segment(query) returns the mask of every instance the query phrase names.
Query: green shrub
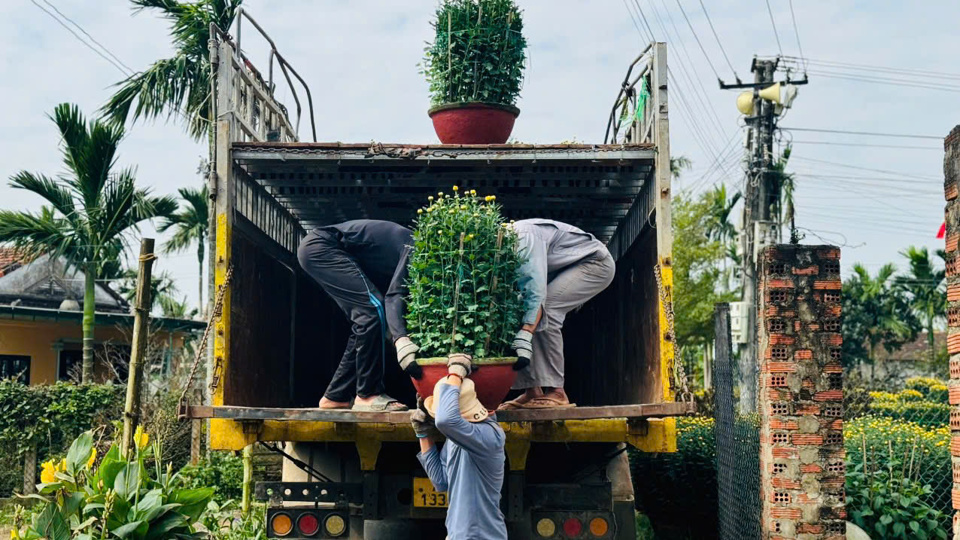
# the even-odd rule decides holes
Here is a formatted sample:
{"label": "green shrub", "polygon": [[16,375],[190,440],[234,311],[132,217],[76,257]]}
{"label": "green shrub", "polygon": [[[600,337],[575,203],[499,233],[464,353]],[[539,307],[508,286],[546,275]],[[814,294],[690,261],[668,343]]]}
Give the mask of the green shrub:
{"label": "green shrub", "polygon": [[434,41],[426,48],[421,70],[430,84],[431,101],[433,105],[464,102],[482,102],[514,106],[521,88],[525,59],[526,42],[522,32],[523,26],[521,13],[513,0],[444,0],[436,12]]}
{"label": "green shrub", "polygon": [[409,265],[407,311],[406,318],[411,337],[420,348],[420,357],[442,357],[454,352],[471,353],[475,359],[509,355],[513,335],[519,327],[523,311],[523,300],[517,286],[520,259],[517,250],[518,239],[515,231],[506,226],[493,196],[478,198],[474,190],[461,196],[455,185],[453,196],[441,194],[424,209],[419,210],[415,223],[414,244]]}
{"label": "green shrub", "polygon": [[[122,539],[143,540],[199,539],[207,536],[197,532],[196,525],[212,494],[212,489],[184,489],[180,475],[173,474],[170,466],[163,468],[159,444],[148,445],[149,437],[138,428],[135,456],[121,457],[117,444],[112,445],[97,468],[93,436],[91,432],[84,433],[72,443],[65,458],[58,464],[48,462],[43,464],[42,483],[37,486],[41,503],[29,524],[25,523],[21,514],[15,517],[15,532],[10,536],[27,540],[45,538],[52,540],[88,540],[117,537]],[[154,462],[150,467],[147,458]]]}
{"label": "green shrub", "polygon": [[[868,470],[885,463],[907,463],[911,469],[917,471],[914,478],[921,487],[929,486],[930,490],[919,496],[924,503],[947,516],[950,512],[952,467],[949,446],[951,433],[946,425],[936,428],[927,428],[919,424],[891,418],[866,416],[846,422],[844,426],[844,441],[848,471],[866,463]],[[862,496],[853,492],[848,474],[848,504],[863,506],[865,502],[857,498]]]}
{"label": "green shrub", "polygon": [[707,538],[715,536],[718,524],[718,513],[716,462],[716,450],[713,418],[699,417],[682,417],[677,419],[677,452],[660,454],[631,452],[631,475],[633,480],[639,509],[649,520],[657,534],[657,538]]}
{"label": "green shrub", "polygon": [[211,533],[210,540],[265,540],[266,505],[253,505],[250,512],[245,516],[240,516],[237,502],[231,499],[221,503],[214,501],[208,503],[207,509],[203,516],[202,520],[205,529]]}
{"label": "green shrub", "polygon": [[951,516],[927,504],[933,488],[912,477],[916,472],[907,468],[907,464],[896,460],[889,460],[878,464],[876,456],[866,463],[858,463],[846,473],[847,512],[853,522],[865,530],[879,534],[881,538],[908,539],[946,538]]}
{"label": "green shrub", "polygon": [[188,465],[183,468],[180,473],[184,480],[186,485],[190,487],[212,487],[214,491],[214,499],[220,503],[226,504],[228,500],[239,500],[242,496],[243,466],[242,458],[229,452],[211,451],[205,459],[200,461],[196,466]]}

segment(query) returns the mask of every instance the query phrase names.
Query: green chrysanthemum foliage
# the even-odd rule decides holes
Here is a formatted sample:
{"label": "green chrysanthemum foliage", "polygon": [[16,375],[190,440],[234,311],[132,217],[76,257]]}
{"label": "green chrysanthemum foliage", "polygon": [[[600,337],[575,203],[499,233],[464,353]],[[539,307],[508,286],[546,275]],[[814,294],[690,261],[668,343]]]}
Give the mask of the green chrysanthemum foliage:
{"label": "green chrysanthemum foliage", "polygon": [[445,0],[438,8],[434,25],[436,33],[434,41],[425,50],[422,71],[430,84],[431,101],[433,105],[464,102],[481,102],[514,106],[522,85],[526,49],[521,12],[513,0]]}
{"label": "green chrysanthemum foliage", "polygon": [[475,191],[460,194],[455,185],[453,195],[438,194],[437,198],[431,197],[428,206],[419,210],[415,221],[414,246],[409,265],[407,309],[406,318],[410,336],[420,348],[420,358],[439,357],[455,352],[471,354],[475,359],[507,356],[511,354],[510,346],[516,330],[520,327],[523,310],[523,300],[517,284],[520,259],[517,253],[517,235],[505,222],[494,196],[477,197]]}

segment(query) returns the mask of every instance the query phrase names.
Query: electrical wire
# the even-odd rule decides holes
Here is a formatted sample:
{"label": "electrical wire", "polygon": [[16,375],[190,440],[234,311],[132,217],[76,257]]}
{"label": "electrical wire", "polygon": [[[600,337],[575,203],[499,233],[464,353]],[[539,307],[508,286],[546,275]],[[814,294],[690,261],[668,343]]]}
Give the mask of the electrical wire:
{"label": "electrical wire", "polygon": [[818,60],[807,58],[800,58],[788,55],[783,58],[790,60],[799,60],[810,65],[819,65],[823,67],[828,67],[858,71],[863,71],[885,73],[901,75],[909,75],[921,77],[941,79],[951,79],[960,80],[960,73],[956,73],[940,72],[936,71],[873,65],[829,60]]}
{"label": "electrical wire", "polygon": [[106,47],[98,41],[84,29],[84,28],[62,12],[53,4],[48,0],[43,0],[45,4],[46,4],[51,8],[61,17],[77,28],[82,33],[91,41],[98,46],[108,55],[121,66],[126,69],[128,75],[132,75],[136,72],[115,55]]}
{"label": "electrical wire", "polygon": [[779,127],[778,129],[782,131],[796,131],[809,132],[830,133],[856,135],[883,137],[904,138],[927,139],[932,139],[941,141],[945,138],[941,136],[890,133],[857,131],[830,129],[802,127]]}
{"label": "electrical wire", "polygon": [[[717,32],[705,7],[703,0],[699,0],[703,12],[707,20],[709,26],[714,36],[720,50],[728,66],[731,70],[736,80],[740,80],[722,44]],[[802,56],[802,49],[801,54]]]}
{"label": "electrical wire", "polygon": [[823,77],[850,81],[889,85],[901,87],[917,88],[955,93],[960,93],[960,86],[947,85],[941,84],[916,82],[903,79],[899,79],[865,76],[860,76],[849,74],[841,74],[833,72],[817,70],[809,70],[809,73]]}
{"label": "electrical wire", "polygon": [[779,35],[775,22],[774,16],[770,4],[769,0],[765,0],[768,12],[778,47],[778,50],[781,57],[783,56],[783,52]]}
{"label": "electrical wire", "polygon": [[906,149],[913,150],[927,150],[943,152],[943,148],[932,146],[898,145],[894,145],[854,143],[823,141],[793,140],[791,144],[808,144],[817,145],[840,146],[876,148]]}
{"label": "electrical wire", "polygon": [[797,24],[793,4],[793,0],[789,0],[789,4],[791,15],[792,22],[796,37],[797,43],[801,61],[803,65],[804,72],[806,75],[807,68],[807,64],[805,60],[804,61],[804,56]]}
{"label": "electrical wire", "polygon": [[96,54],[119,70],[123,75],[128,76],[129,75],[122,66],[107,56],[84,39],[75,31],[58,17],[38,3],[36,0],[30,0],[33,4],[48,15],[69,32],[78,40]]}
{"label": "electrical wire", "polygon": [[681,0],[676,0],[678,6],[684,18],[700,49],[714,74],[719,82],[721,79],[717,71],[705,49],[698,35],[694,29],[680,1]]}
{"label": "electrical wire", "polygon": [[799,156],[791,156],[791,159],[798,159],[802,161],[807,161],[840,167],[892,175],[904,178],[909,178],[921,180],[927,180],[940,181],[940,179],[931,177],[915,175],[896,171],[892,171],[884,169],[879,169],[855,166],[841,163]]}

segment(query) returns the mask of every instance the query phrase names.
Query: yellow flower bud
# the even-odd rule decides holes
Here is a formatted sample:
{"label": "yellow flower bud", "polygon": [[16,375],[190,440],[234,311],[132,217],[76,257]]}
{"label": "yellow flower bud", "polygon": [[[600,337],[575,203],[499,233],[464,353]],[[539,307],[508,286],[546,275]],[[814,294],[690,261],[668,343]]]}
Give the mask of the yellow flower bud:
{"label": "yellow flower bud", "polygon": [[144,431],[142,425],[138,425],[135,432],[134,437],[134,441],[138,449],[142,450],[148,446],[149,442],[149,434]]}
{"label": "yellow flower bud", "polygon": [[91,448],[91,453],[86,465],[87,469],[92,468],[96,461],[97,456],[97,452],[96,448]]}
{"label": "yellow flower bud", "polygon": [[428,201],[433,201],[434,199],[434,197],[432,196],[428,196]]}
{"label": "yellow flower bud", "polygon": [[467,208],[467,206],[465,205],[461,205],[460,208],[462,210],[466,210]]}
{"label": "yellow flower bud", "polygon": [[444,196],[443,192],[438,192],[438,196],[441,197],[443,197]]}
{"label": "yellow flower bud", "polygon": [[456,191],[455,192],[459,190],[459,187],[456,185],[454,185],[452,189],[454,190],[452,191]]}
{"label": "yellow flower bud", "polygon": [[421,214],[423,213],[423,209],[418,209],[417,212],[417,214]]}

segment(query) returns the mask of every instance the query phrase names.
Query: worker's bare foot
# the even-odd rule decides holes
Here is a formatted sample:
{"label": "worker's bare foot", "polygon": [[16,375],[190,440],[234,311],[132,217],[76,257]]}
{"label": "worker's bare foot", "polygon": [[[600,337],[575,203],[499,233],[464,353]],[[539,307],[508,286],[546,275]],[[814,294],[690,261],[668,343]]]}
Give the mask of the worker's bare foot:
{"label": "worker's bare foot", "polygon": [[350,402],[343,402],[333,401],[324,396],[319,403],[319,409],[349,409],[351,405],[350,406]]}

